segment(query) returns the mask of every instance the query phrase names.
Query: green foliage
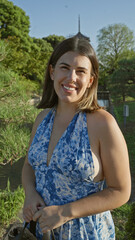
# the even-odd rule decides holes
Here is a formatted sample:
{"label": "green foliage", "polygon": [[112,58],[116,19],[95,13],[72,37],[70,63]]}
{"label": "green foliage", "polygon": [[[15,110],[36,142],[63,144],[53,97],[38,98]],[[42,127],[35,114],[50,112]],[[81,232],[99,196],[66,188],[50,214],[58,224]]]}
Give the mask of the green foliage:
{"label": "green foliage", "polygon": [[0,62],[4,60],[7,55],[8,51],[7,50],[7,43],[4,41],[0,40]]}
{"label": "green foliage", "polygon": [[35,106],[30,106],[28,101],[31,97],[33,93],[38,91],[38,85],[31,82],[23,78],[17,77],[19,76],[10,70],[6,70],[2,67],[0,67],[0,107],[1,111],[0,122],[0,163],[11,161],[16,161],[23,156],[25,156],[28,145],[32,125],[35,118],[39,111],[33,107]]}
{"label": "green foliage", "polygon": [[[30,25],[29,18],[22,9],[12,4],[12,2],[0,0],[0,33],[1,39],[6,40],[0,42],[0,60],[3,60],[2,64],[7,68],[12,70],[17,73],[24,76],[28,79],[35,80],[39,82],[43,81],[45,70],[49,57],[53,50],[51,46],[48,42],[41,39],[32,39],[29,35],[29,29]],[[6,47],[6,52],[5,49],[5,45]]]}
{"label": "green foliage", "polygon": [[16,219],[18,212],[21,208],[23,204],[24,200],[24,194],[23,189],[19,186],[13,193],[10,189],[10,183],[8,180],[7,187],[4,191],[0,191],[0,224],[5,225],[9,224],[11,220],[12,219]]}
{"label": "green foliage", "polygon": [[0,46],[0,60],[3,60],[2,64],[7,68],[12,70],[20,75],[24,76],[28,79],[36,81],[42,83],[44,78],[45,70],[50,56],[53,50],[53,46],[65,38],[61,36],[57,36],[53,35],[45,40],[41,39],[31,38],[29,34],[30,23],[29,18],[22,9],[16,6],[11,2],[7,0],[0,0],[0,35],[1,39]]}
{"label": "green foliage", "polygon": [[6,57],[3,61],[3,65],[7,68],[11,69],[17,73],[24,76],[28,79],[40,81],[42,82],[43,80],[44,75],[46,66],[51,53],[52,53],[52,48],[50,44],[45,41],[41,39],[33,39],[29,37],[28,36],[27,41],[23,42],[22,39],[18,38],[15,35],[14,37],[10,37],[6,40],[8,53]]}
{"label": "green foliage", "polygon": [[50,35],[47,37],[42,38],[47,41],[49,43],[50,43],[53,49],[62,41],[65,40],[65,37],[62,36]]}
{"label": "green foliage", "polygon": [[15,36],[21,38],[28,36],[30,25],[29,17],[25,15],[25,12],[20,8],[14,5],[13,4],[13,3],[7,0],[0,0],[0,34],[2,39],[8,38],[10,36]]}
{"label": "green foliage", "polygon": [[127,58],[132,55],[135,44],[134,36],[133,33],[126,25],[122,24],[113,24],[115,25],[110,25],[107,27],[102,28],[97,36],[98,42],[98,46],[97,51],[100,62],[102,65],[102,71],[105,72],[103,76],[105,75],[109,75],[109,76],[117,69],[119,61],[124,58]]}
{"label": "green foliage", "polygon": [[33,43],[31,46],[31,50],[29,54],[29,60],[27,63],[27,70],[25,74],[26,77],[30,79],[35,80],[42,82],[43,82],[45,71],[48,61],[53,50],[54,49],[50,46],[52,45],[46,41],[42,39],[39,39],[33,38]]}
{"label": "green foliage", "polygon": [[118,67],[114,72],[111,78],[110,90],[111,92],[115,97],[116,100],[116,98],[118,99],[122,98],[123,102],[126,100],[126,96],[130,96],[131,97],[135,96],[135,61],[135,57],[128,59],[124,59],[118,62]]}
{"label": "green foliage", "polygon": [[128,240],[134,240],[135,238],[135,202],[133,203],[132,203],[130,212],[128,216],[128,220],[126,224],[126,229],[128,237]]}

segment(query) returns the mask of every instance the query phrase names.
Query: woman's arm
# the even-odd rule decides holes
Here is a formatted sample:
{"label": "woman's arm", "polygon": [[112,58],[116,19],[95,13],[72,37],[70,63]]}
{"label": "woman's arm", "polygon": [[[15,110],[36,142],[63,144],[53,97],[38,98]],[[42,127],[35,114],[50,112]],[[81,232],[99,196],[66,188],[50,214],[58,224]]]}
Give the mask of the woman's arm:
{"label": "woman's arm", "polygon": [[74,202],[69,203],[62,206],[53,206],[47,207],[42,211],[37,212],[34,216],[34,220],[40,217],[39,221],[43,232],[46,232],[46,230],[55,228],[72,219],[77,218],[83,217],[96,214],[119,207],[120,206],[127,202],[130,196],[131,187],[131,183],[129,165],[128,153],[126,144],[123,136],[114,118],[108,113],[102,110],[94,114],[94,121],[95,131],[99,130],[98,131],[98,135],[100,156],[102,160],[103,171],[107,184],[107,188],[97,193],[93,194],[81,199]]}
{"label": "woman's arm", "polygon": [[[22,171],[22,183],[25,193],[25,199],[23,211],[24,220],[28,222],[32,220],[33,218],[33,216],[38,209],[40,207],[44,207],[45,205],[44,201],[43,200],[36,190],[35,187],[35,175],[34,171],[28,161],[28,153],[27,153],[24,165]],[[45,111],[40,112],[36,119],[35,123],[34,123],[31,135],[29,146],[29,148],[31,144],[36,132],[38,126],[45,116],[48,111],[47,111],[43,110]]]}
{"label": "woman's arm", "polygon": [[99,136],[99,146],[100,156],[102,161],[103,171],[107,184],[107,188],[102,191],[95,194],[89,196],[76,202],[69,204],[71,214],[71,218],[78,218],[76,217],[91,215],[113,209],[118,207],[122,205],[128,201],[130,196],[131,188],[131,181],[129,165],[129,160],[127,148],[125,140],[114,118],[108,113],[102,110],[102,111],[96,113],[96,118],[97,116],[98,121],[95,120],[95,126],[97,129]]}

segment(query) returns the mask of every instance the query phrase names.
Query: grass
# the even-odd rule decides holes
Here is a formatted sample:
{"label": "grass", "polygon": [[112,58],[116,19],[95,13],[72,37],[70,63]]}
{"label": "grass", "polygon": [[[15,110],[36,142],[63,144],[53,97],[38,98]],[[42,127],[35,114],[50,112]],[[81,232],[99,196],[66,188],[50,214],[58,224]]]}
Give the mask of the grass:
{"label": "grass", "polygon": [[10,183],[8,180],[7,187],[4,191],[1,191],[0,189],[0,217],[0,224],[5,225],[9,224],[11,221],[11,219],[16,219],[18,212],[24,201],[24,194],[23,189],[19,186],[13,193],[10,189]]}
{"label": "grass", "polygon": [[[10,224],[16,220],[17,220],[18,216],[18,213],[21,208],[22,208],[24,200],[24,192],[22,187],[20,185],[13,193],[10,189],[10,183],[8,180],[7,184],[7,188],[3,191],[0,190],[0,237],[1,237],[6,233],[6,229],[9,225]],[[19,219],[18,219],[18,220],[22,221]]]}
{"label": "grass", "polygon": [[[129,117],[127,117],[126,126],[124,126],[123,111],[123,103],[118,104],[120,105],[115,105],[114,110],[116,118],[120,127],[122,131],[124,136],[127,143],[129,153],[130,165],[132,178],[132,182],[135,182],[135,160],[134,162],[135,156],[135,109],[135,101],[127,101],[126,103],[129,107]],[[127,221],[131,209],[131,205],[132,204],[128,203],[126,204],[120,208],[114,210],[112,213],[116,228],[116,239],[121,240],[128,240],[127,233],[125,228]]]}
{"label": "grass", "polygon": [[112,211],[112,216],[114,221],[116,234],[116,240],[128,240],[127,235],[125,228],[125,226],[127,222],[127,216],[128,216],[131,209],[131,205],[130,204],[126,204],[121,207]]}

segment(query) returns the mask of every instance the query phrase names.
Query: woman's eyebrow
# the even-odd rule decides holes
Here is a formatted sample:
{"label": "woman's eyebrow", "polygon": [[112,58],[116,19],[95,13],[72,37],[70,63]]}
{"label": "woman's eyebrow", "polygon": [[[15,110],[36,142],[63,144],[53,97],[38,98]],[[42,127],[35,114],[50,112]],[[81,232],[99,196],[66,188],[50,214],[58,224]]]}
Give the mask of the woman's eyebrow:
{"label": "woman's eyebrow", "polygon": [[64,62],[62,62],[58,65],[65,65],[69,67],[70,67],[70,65]]}
{"label": "woman's eyebrow", "polygon": [[[89,70],[85,67],[78,66],[77,69],[87,70],[87,71]],[[65,65],[69,67],[70,67],[70,65],[64,62],[62,62],[58,65]]]}

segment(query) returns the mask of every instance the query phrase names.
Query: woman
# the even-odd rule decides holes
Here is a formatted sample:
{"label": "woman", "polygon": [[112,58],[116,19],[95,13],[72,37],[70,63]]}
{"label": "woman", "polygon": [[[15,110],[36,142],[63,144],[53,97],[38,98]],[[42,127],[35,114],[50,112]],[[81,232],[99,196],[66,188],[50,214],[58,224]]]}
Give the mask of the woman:
{"label": "woman", "polygon": [[[98,62],[95,53],[93,49],[87,40],[74,37],[65,40],[56,47],[51,57],[47,68],[44,89],[42,99],[38,107],[44,109],[38,116],[33,127],[28,155],[23,168],[22,176],[22,180],[26,196],[24,206],[24,219],[28,222],[32,220],[37,221],[37,239],[42,239],[42,235],[48,231],[54,229],[55,238],[65,240],[94,239],[107,240],[115,239],[115,234],[113,221],[109,210],[116,208],[127,202],[130,195],[130,176],[128,154],[126,144],[122,134],[114,118],[108,112],[104,110],[98,105],[97,100],[98,70]],[[103,188],[105,179],[107,187]]]}

